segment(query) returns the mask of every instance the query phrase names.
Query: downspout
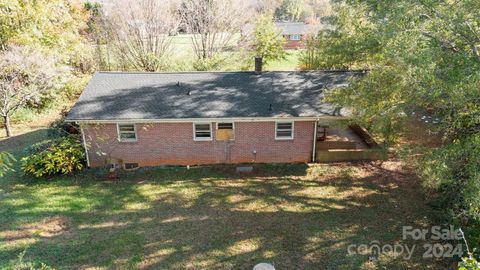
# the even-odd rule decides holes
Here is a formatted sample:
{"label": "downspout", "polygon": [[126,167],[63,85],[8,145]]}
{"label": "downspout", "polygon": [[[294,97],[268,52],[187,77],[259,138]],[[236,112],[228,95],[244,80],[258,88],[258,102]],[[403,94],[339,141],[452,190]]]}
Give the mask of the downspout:
{"label": "downspout", "polygon": [[312,163],[315,162],[316,156],[316,148],[317,134],[318,118],[317,119],[314,123],[315,123],[314,128],[313,142],[312,146],[313,144],[312,153]]}
{"label": "downspout", "polygon": [[87,165],[87,167],[90,167],[90,162],[88,152],[88,150],[85,138],[85,134],[84,134],[82,126],[80,126],[80,130],[82,138],[83,145],[85,152],[86,159]]}

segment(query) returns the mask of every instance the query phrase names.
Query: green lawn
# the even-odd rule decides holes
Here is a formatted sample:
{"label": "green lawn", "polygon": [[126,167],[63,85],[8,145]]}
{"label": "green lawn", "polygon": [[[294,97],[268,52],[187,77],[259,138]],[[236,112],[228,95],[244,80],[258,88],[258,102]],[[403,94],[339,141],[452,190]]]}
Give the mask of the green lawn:
{"label": "green lawn", "polygon": [[[378,164],[296,165],[259,165],[251,175],[238,175],[232,166],[149,168],[127,173],[116,180],[108,180],[103,171],[91,170],[71,177],[61,177],[35,182],[14,173],[0,179],[0,269],[8,268],[20,253],[26,250],[24,260],[43,263],[58,269],[249,269],[259,262],[272,262],[279,269],[445,269],[441,263],[421,258],[423,242],[417,242],[417,251],[411,260],[404,260],[391,254],[383,255],[374,263],[365,255],[347,255],[347,247],[351,244],[368,244],[376,239],[383,244],[401,243],[402,225],[427,226],[432,213],[423,198],[422,192],[410,175],[403,172],[396,162],[387,162],[382,165]],[[0,150],[11,150],[19,157],[23,146],[30,141],[38,139],[45,135],[45,131],[35,131],[13,139],[0,141]]]}
{"label": "green lawn", "polygon": [[[172,37],[170,50],[167,54],[166,62],[166,66],[163,71],[168,72],[177,72],[196,71],[194,63],[198,60],[194,52],[192,40],[190,35],[181,34],[176,36]],[[238,43],[240,36],[234,36],[230,42],[228,48],[216,54],[214,58],[217,60],[217,65],[212,64],[209,70],[214,71],[235,71],[254,70],[254,52],[248,51],[246,47],[238,48]],[[300,70],[300,57],[303,50],[287,50],[286,57],[280,60],[270,62],[263,66],[265,71],[285,71]],[[123,66],[116,63],[121,60],[110,57],[108,61],[112,63],[112,68],[120,68]],[[213,58],[210,62],[214,63]]]}
{"label": "green lawn", "polygon": [[288,50],[287,53],[286,58],[281,60],[273,61],[267,64],[266,68],[267,70],[276,71],[280,71],[299,70],[300,68],[300,57],[303,52],[302,50]]}
{"label": "green lawn", "polygon": [[[173,36],[171,56],[168,61],[175,64],[171,68],[177,71],[194,71],[193,64],[196,58],[193,49],[190,35],[181,34],[174,37]],[[250,70],[254,70],[254,57],[252,53],[249,54],[244,52],[235,50],[236,51],[225,51],[220,53],[219,56],[222,60],[219,68],[223,71],[233,71],[244,70],[247,66]],[[301,50],[288,50],[285,59],[273,61],[264,66],[264,69],[270,71],[282,71],[299,70],[299,58],[302,52]],[[235,36],[231,41],[231,46],[235,48],[240,36]],[[247,57],[250,59],[245,59]]]}

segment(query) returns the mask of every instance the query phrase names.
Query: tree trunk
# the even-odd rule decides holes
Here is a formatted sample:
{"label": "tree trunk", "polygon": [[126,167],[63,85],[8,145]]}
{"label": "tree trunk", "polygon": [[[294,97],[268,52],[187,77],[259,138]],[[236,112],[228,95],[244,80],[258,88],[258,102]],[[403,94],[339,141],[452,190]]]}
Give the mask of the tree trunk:
{"label": "tree trunk", "polygon": [[12,133],[11,134],[10,123],[10,119],[8,114],[3,116],[4,123],[4,127],[6,131],[6,135],[7,137],[11,137]]}
{"label": "tree trunk", "polygon": [[202,52],[202,58],[203,60],[207,59],[207,42],[208,34],[204,33],[201,34]]}

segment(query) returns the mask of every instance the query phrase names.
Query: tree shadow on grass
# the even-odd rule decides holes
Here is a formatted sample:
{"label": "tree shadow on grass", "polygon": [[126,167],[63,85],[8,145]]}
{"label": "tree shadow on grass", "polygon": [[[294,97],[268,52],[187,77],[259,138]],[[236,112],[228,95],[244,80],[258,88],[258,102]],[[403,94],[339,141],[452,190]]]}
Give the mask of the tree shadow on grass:
{"label": "tree shadow on grass", "polygon": [[15,135],[9,138],[2,138],[0,141],[0,151],[6,151],[11,153],[17,156],[22,154],[24,147],[28,146],[41,140],[47,137],[47,128],[43,129],[40,129],[30,132],[18,135]]}
{"label": "tree shadow on grass", "polygon": [[[389,245],[401,240],[402,225],[425,226],[424,215],[429,213],[420,196],[380,170],[360,178],[333,175],[320,178],[305,176],[305,168],[298,164],[299,168],[290,168],[291,176],[275,175],[271,168],[262,168],[263,173],[249,175],[239,179],[234,177],[227,167],[199,167],[197,171],[176,168],[146,170],[129,174],[124,180],[104,182],[90,181],[45,183],[27,187],[23,192],[13,193],[11,198],[1,202],[6,206],[0,215],[7,220],[0,227],[1,232],[21,230],[22,225],[35,222],[51,216],[62,216],[68,219],[69,227],[55,235],[42,236],[42,233],[32,233],[6,240],[13,242],[33,238],[28,248],[28,256],[58,268],[82,268],[93,267],[161,269],[252,269],[258,262],[273,262],[278,269],[373,269],[385,267],[389,269],[424,268],[442,269],[440,265],[421,259],[421,252],[409,261],[393,258],[382,259],[378,262],[370,262],[368,256],[348,255],[347,249],[350,244],[369,244],[373,239]],[[9,261],[23,250],[24,245],[6,245],[0,257],[0,261]],[[409,204],[417,204],[414,210]]]}

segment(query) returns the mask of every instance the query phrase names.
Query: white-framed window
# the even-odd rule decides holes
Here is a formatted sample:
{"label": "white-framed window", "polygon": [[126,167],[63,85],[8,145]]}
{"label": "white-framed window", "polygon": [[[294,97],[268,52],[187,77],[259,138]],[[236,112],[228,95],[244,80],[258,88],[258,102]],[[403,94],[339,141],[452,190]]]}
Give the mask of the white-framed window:
{"label": "white-framed window", "polygon": [[277,123],[276,121],[275,132],[275,139],[280,140],[288,140],[293,139],[294,135],[294,122],[292,121],[278,121]]}
{"label": "white-framed window", "polygon": [[301,38],[302,37],[298,34],[292,34],[294,35],[290,35],[290,40],[295,41],[299,41]]}
{"label": "white-framed window", "polygon": [[207,123],[203,122],[204,123],[193,123],[193,130],[194,140],[197,141],[208,141],[212,140],[212,127],[211,123]]}
{"label": "white-framed window", "polygon": [[118,140],[124,142],[128,142],[137,141],[137,135],[136,128],[135,124],[117,124]]}
{"label": "white-framed window", "polygon": [[234,123],[232,122],[217,122],[216,125],[216,140],[219,141],[229,141],[234,140],[235,135],[234,134]]}

